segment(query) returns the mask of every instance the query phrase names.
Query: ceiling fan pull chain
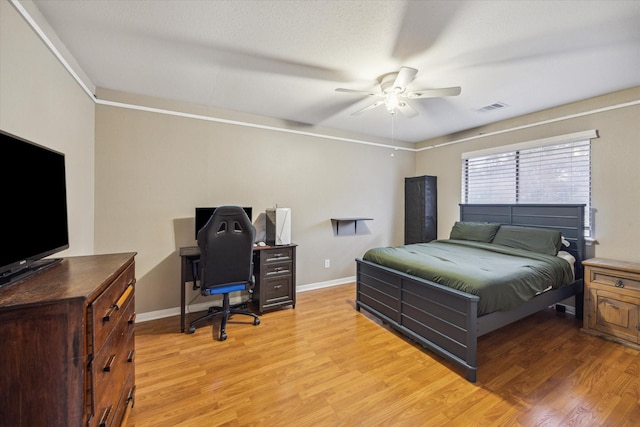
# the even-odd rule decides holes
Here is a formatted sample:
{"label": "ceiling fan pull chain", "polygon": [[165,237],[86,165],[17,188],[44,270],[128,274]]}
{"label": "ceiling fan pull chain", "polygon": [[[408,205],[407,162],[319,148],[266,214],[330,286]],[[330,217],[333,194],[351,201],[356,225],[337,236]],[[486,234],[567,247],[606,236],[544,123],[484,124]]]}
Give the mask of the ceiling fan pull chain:
{"label": "ceiling fan pull chain", "polygon": [[[395,145],[395,111],[392,111],[391,114],[391,124],[392,146],[395,152],[397,149],[397,147]],[[392,152],[390,156],[390,157],[394,157],[394,152]]]}

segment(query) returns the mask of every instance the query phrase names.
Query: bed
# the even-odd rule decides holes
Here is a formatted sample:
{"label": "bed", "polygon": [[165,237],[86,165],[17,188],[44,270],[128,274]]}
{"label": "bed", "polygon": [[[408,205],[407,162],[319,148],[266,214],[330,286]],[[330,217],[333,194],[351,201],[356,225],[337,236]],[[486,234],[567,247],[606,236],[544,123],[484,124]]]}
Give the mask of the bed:
{"label": "bed", "polygon": [[[584,204],[545,205],[523,204],[512,205],[504,204],[460,204],[460,223],[482,223],[499,224],[506,229],[518,230],[522,228],[559,231],[566,246],[559,248],[575,260],[569,279],[544,289],[527,290],[518,302],[511,301],[505,306],[495,306],[486,303],[487,295],[470,293],[464,283],[460,283],[457,289],[438,273],[429,272],[430,267],[423,268],[424,272],[418,272],[416,266],[402,271],[392,264],[382,266],[374,257],[368,256],[374,260],[357,259],[357,284],[356,307],[358,311],[365,310],[404,335],[463,369],[467,380],[475,383],[477,379],[477,339],[481,336],[576,295],[576,318],[582,318],[583,269],[581,263],[585,252],[584,229]],[[490,289],[494,283],[501,281],[501,277],[490,277],[485,286]],[[437,242],[445,246],[457,242]],[[519,279],[505,279],[505,283]],[[441,257],[437,252],[432,258]]]}

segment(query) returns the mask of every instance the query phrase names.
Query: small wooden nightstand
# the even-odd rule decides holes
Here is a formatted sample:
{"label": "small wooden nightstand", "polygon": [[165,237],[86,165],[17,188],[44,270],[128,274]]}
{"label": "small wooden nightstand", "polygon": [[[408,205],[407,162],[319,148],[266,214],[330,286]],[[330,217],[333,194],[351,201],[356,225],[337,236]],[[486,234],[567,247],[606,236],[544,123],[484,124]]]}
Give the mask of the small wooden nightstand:
{"label": "small wooden nightstand", "polygon": [[582,331],[635,348],[640,350],[640,263],[625,262],[599,258],[594,258],[582,262],[585,268],[584,275],[584,326]]}

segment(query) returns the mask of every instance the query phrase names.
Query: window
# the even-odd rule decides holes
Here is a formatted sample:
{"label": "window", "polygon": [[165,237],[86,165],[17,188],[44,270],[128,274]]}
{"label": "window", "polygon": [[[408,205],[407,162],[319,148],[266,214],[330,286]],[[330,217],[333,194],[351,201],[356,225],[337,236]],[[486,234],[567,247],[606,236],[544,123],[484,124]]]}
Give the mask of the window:
{"label": "window", "polygon": [[537,204],[568,203],[586,204],[586,223],[585,236],[591,236],[591,184],[590,151],[591,139],[598,136],[595,130],[501,147],[462,154],[462,203],[476,203]]}

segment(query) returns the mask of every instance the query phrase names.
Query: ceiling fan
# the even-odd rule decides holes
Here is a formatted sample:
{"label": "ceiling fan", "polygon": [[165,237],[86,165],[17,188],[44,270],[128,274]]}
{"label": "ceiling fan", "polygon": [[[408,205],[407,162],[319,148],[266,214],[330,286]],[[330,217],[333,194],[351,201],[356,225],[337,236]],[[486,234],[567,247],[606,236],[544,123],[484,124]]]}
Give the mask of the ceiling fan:
{"label": "ceiling fan", "polygon": [[352,115],[359,115],[380,106],[384,105],[391,114],[395,114],[396,111],[400,111],[404,116],[411,118],[419,114],[409,103],[402,99],[409,99],[428,98],[450,96],[458,96],[461,92],[461,87],[453,87],[434,89],[426,89],[407,92],[407,85],[413,81],[418,70],[408,67],[401,67],[399,71],[385,74],[377,78],[382,92],[374,92],[340,88],[335,89],[336,92],[340,92],[358,94],[377,97],[381,99],[351,114]]}

